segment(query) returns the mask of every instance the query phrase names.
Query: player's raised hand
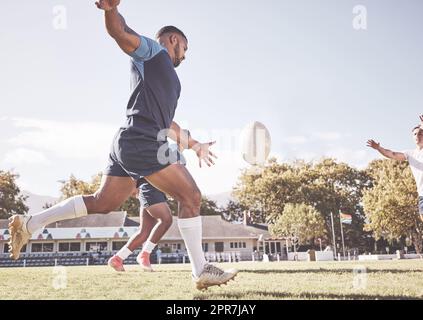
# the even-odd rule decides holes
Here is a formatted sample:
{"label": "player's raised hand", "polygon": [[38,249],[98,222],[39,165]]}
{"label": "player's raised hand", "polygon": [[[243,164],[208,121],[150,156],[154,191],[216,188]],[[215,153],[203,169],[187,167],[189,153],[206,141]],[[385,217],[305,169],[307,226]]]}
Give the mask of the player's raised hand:
{"label": "player's raised hand", "polygon": [[212,158],[212,157],[217,158],[217,156],[209,150],[210,147],[216,143],[216,141],[212,142],[206,143],[198,143],[191,148],[196,152],[196,153],[199,159],[199,163],[200,169],[202,166],[202,161],[204,161],[210,168],[210,166],[215,164]]}
{"label": "player's raised hand", "polygon": [[95,3],[97,7],[98,8],[105,11],[109,11],[115,8],[120,4],[120,0],[100,0]]}
{"label": "player's raised hand", "polygon": [[420,115],[419,118],[421,122],[421,125],[423,125],[423,115]]}
{"label": "player's raised hand", "polygon": [[378,150],[380,147],[380,143],[378,143],[373,140],[368,140],[367,142],[367,146],[372,148],[376,150]]}

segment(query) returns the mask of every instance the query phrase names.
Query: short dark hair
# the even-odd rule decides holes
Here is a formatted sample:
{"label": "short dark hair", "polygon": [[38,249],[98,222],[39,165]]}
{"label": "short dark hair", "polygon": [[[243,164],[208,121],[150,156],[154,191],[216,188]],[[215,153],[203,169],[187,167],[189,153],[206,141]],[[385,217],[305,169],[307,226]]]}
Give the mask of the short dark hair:
{"label": "short dark hair", "polygon": [[421,129],[421,128],[420,124],[419,126],[415,126],[412,130],[413,133],[416,129]]}
{"label": "short dark hair", "polygon": [[188,41],[187,37],[186,36],[181,30],[174,26],[165,26],[158,31],[156,35],[156,39],[160,38],[163,35],[167,33],[177,33],[182,36]]}

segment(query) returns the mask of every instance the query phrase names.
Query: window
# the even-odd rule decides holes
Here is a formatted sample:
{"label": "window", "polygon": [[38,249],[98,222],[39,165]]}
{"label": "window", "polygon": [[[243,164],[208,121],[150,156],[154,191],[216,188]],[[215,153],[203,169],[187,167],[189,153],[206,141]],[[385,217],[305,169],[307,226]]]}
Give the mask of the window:
{"label": "window", "polygon": [[70,244],[68,243],[59,243],[59,252],[65,252],[69,251],[70,247]]}
{"label": "window", "polygon": [[233,247],[238,248],[238,243],[237,242],[233,243],[236,245]]}
{"label": "window", "polygon": [[230,248],[232,249],[234,247],[234,243],[232,242],[230,242]]}
{"label": "window", "polygon": [[276,242],[271,242],[271,253],[276,253]]}
{"label": "window", "polygon": [[86,245],[86,251],[106,251],[107,249],[107,242],[87,242]]}
{"label": "window", "polygon": [[278,253],[282,253],[281,248],[281,243],[279,242],[276,243],[276,248]]}
{"label": "window", "polygon": [[72,242],[74,243],[70,243],[70,251],[73,252],[80,252],[81,250],[81,244],[77,242]]}
{"label": "window", "polygon": [[246,242],[241,243],[243,244],[243,248],[246,248]]}
{"label": "window", "polygon": [[[3,253],[9,253],[9,247],[7,243],[5,243],[3,249]],[[25,245],[21,248],[20,252],[22,253],[25,253],[26,251],[26,245]],[[0,252],[1,254],[1,249]]]}
{"label": "window", "polygon": [[204,252],[208,252],[208,243],[202,243],[203,250]]}
{"label": "window", "polygon": [[52,243],[33,243],[31,247],[31,252],[53,252],[54,244]]}
{"label": "window", "polygon": [[224,250],[224,243],[222,242],[215,242],[215,252],[223,252]]}
{"label": "window", "polygon": [[115,251],[119,250],[123,247],[125,246],[126,242],[122,241],[115,241],[113,242],[112,243],[112,250]]}
{"label": "window", "polygon": [[44,243],[42,246],[43,249],[41,250],[44,252],[53,252],[54,244],[52,243]]}
{"label": "window", "polygon": [[73,242],[71,243],[59,243],[59,252],[79,252],[81,248],[81,247],[80,243]]}
{"label": "window", "polygon": [[32,245],[31,252],[42,252],[42,244],[40,243],[33,243]]}

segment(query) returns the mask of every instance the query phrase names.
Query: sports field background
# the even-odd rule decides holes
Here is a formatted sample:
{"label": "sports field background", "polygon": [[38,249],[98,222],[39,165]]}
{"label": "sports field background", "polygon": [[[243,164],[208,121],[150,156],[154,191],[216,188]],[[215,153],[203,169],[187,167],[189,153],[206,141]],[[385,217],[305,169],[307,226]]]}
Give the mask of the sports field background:
{"label": "sports field background", "polygon": [[106,266],[93,267],[27,268],[0,268],[0,299],[99,299],[160,300],[199,299],[204,300],[227,299],[231,300],[292,299],[423,299],[423,260],[400,260],[402,261],[352,262],[310,262],[252,263],[216,264],[225,268],[237,267],[240,271],[235,281],[231,281],[227,286],[213,287],[204,292],[196,290],[191,280],[189,265],[155,265],[156,273],[144,273],[137,265],[127,266],[127,273],[118,273]]}

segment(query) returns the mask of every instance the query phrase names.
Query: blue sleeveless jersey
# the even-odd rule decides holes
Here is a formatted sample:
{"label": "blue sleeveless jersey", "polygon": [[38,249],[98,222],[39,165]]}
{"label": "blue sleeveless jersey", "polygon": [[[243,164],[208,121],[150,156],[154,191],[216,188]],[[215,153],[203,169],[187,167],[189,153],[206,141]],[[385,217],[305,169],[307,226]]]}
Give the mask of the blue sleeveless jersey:
{"label": "blue sleeveless jersey", "polygon": [[111,155],[115,162],[117,161],[127,174],[137,180],[162,169],[169,164],[160,160],[158,154],[167,147],[167,142],[165,130],[169,129],[174,117],[181,90],[181,86],[172,61],[166,49],[155,41],[141,36],[141,46],[131,54],[131,93],[126,112],[127,119],[125,125],[121,127],[114,139]]}

